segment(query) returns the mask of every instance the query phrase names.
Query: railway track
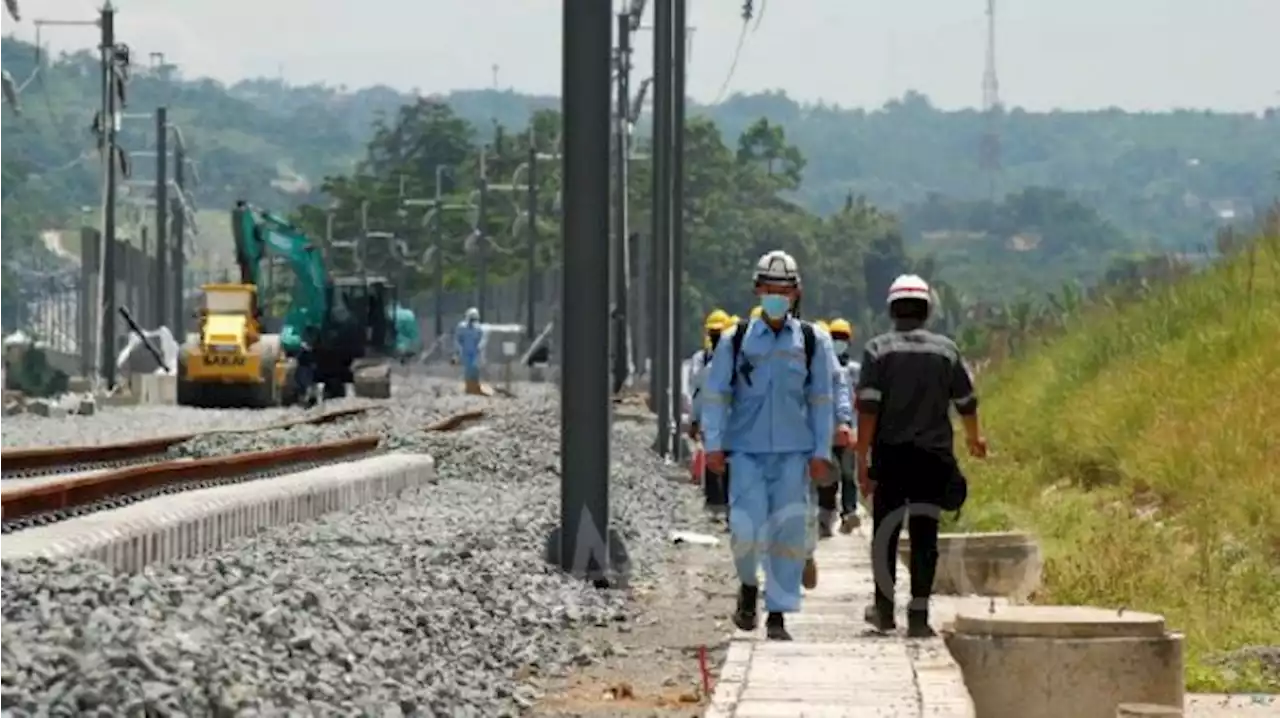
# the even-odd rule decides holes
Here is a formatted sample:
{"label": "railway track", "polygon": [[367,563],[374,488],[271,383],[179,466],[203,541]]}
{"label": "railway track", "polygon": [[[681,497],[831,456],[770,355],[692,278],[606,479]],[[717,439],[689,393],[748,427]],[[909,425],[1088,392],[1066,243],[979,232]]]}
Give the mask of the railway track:
{"label": "railway track", "polygon": [[[359,415],[378,407],[362,407],[341,410],[242,430],[205,432],[110,445],[24,450],[4,452],[5,471],[12,471],[0,489],[0,533],[9,534],[131,504],[166,495],[265,479],[337,463],[352,461],[381,453],[381,435],[371,435],[337,441],[201,458],[167,458],[167,449],[189,439],[210,434],[255,432],[309,424],[322,424]],[[472,410],[445,417],[421,428],[431,432],[454,432],[484,418],[484,410]],[[8,463],[12,456],[20,457],[12,468]]]}
{"label": "railway track", "polygon": [[0,466],[4,480],[0,488],[0,533],[11,533],[141,501],[161,495],[259,479],[376,452],[380,438],[376,436],[323,444],[199,459],[170,459],[168,453],[173,447],[202,436],[256,432],[329,423],[360,416],[379,407],[369,406],[340,409],[242,429],[206,431],[109,444],[0,450]]}
{"label": "railway track", "polygon": [[197,459],[163,460],[92,472],[53,477],[21,485],[11,482],[0,492],[0,532],[6,534],[46,525],[100,511],[117,508],[163,495],[253,481],[371,455],[378,451],[381,437],[376,435],[325,443]]}
{"label": "railway track", "polygon": [[0,450],[0,477],[9,480],[83,474],[94,471],[112,470],[150,463],[165,456],[172,447],[202,436],[221,434],[247,433],[288,428],[296,426],[323,424],[363,415],[380,407],[366,406],[329,411],[317,415],[295,418],[260,426],[239,429],[207,431],[110,444],[9,449]]}

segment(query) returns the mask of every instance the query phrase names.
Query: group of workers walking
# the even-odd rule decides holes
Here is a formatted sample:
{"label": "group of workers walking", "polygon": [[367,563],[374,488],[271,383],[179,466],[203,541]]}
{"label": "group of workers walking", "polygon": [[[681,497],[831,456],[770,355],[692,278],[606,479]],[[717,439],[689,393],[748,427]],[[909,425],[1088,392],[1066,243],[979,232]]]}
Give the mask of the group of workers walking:
{"label": "group of workers walking", "polygon": [[950,407],[961,414],[971,455],[985,456],[971,378],[953,341],[925,329],[933,297],[924,279],[906,274],[893,282],[886,301],[895,328],[868,341],[860,362],[850,356],[854,330],[846,319],[810,323],[799,318],[804,285],[795,259],[781,250],[761,256],[752,277],[759,304],[745,320],[717,310],[707,316],[705,348],[692,358],[690,436],[704,445],[706,504],[727,510],[731,547],[740,584],[734,622],[740,630],[754,631],[759,623],[760,571],[763,566],[767,638],[790,641],[784,617],[800,609],[802,588],[816,588],[818,575],[814,554],[818,540],[832,536],[839,516],[841,533],[851,533],[859,527],[859,493],[870,506],[873,523],[872,557],[877,587],[864,619],[879,631],[895,630],[894,591],[898,534],[907,515],[911,537],[911,602],[907,608],[909,636],[932,636],[927,610],[937,561],[938,520],[942,510],[958,510],[965,497],[965,480],[954,458]]}

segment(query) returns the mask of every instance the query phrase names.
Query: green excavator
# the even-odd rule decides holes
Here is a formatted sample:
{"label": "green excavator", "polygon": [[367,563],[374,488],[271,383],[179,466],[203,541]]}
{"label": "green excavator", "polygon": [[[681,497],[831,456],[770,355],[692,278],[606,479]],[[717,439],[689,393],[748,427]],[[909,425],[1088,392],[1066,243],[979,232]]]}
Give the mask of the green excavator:
{"label": "green excavator", "polygon": [[[391,383],[390,362],[413,355],[420,343],[416,316],[398,302],[396,286],[383,276],[364,274],[334,276],[327,269],[321,249],[287,220],[240,201],[231,214],[240,283],[206,284],[199,332],[182,349],[179,362],[178,404],[194,406],[272,406],[315,403],[321,393],[326,398],[344,397],[347,383],[354,384],[358,396],[389,399]],[[274,318],[264,288],[264,264],[277,257],[290,269],[292,289],[283,318]],[[279,320],[279,333],[266,331]]]}

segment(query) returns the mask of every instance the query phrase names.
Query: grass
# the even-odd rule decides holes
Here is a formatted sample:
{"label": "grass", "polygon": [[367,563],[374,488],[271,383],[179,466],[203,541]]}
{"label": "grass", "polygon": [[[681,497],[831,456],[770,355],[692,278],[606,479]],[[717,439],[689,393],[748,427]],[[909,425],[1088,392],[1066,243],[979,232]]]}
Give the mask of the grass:
{"label": "grass", "polygon": [[1280,236],[1268,236],[1217,267],[1151,292],[1142,302],[1116,309],[1095,307],[1073,321],[1067,332],[982,376],[983,417],[993,454],[987,461],[967,463],[972,493],[958,530],[1024,529],[1039,535],[1046,556],[1045,583],[1037,602],[1122,607],[1164,614],[1170,627],[1186,634],[1188,690],[1280,693],[1280,668],[1231,654],[1252,646],[1280,646]]}

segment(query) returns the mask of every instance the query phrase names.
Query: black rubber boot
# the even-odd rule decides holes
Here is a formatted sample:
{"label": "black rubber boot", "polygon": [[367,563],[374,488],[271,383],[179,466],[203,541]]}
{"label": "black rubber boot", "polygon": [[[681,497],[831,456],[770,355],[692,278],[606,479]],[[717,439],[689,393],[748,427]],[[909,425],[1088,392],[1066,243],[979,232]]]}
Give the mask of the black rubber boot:
{"label": "black rubber boot", "polygon": [[784,614],[779,612],[772,612],[768,614],[766,622],[767,639],[777,641],[793,641],[792,637],[785,627],[785,623]]}
{"label": "black rubber boot", "polygon": [[756,630],[758,623],[758,609],[759,591],[758,586],[741,585],[737,606],[733,618],[734,625],[741,630],[750,632]]}
{"label": "black rubber boot", "polygon": [[892,604],[888,604],[879,601],[867,606],[864,612],[864,620],[878,632],[885,633],[894,631],[897,627]]}
{"label": "black rubber boot", "polygon": [[930,625],[929,620],[929,615],[927,610],[908,610],[908,627],[907,636],[910,638],[932,638],[938,635]]}

